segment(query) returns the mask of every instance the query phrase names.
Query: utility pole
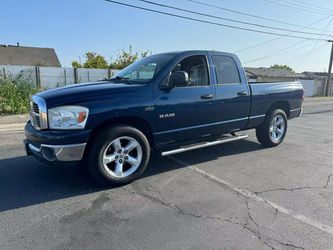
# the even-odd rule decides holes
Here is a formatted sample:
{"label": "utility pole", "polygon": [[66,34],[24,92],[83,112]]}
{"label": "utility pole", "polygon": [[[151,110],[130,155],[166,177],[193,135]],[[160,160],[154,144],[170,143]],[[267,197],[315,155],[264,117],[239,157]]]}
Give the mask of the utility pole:
{"label": "utility pole", "polygon": [[331,95],[330,91],[331,93],[331,86],[330,82],[332,66],[333,54],[333,40],[329,40],[327,41],[332,43],[330,58],[329,64],[328,73],[325,86],[325,92],[326,96],[330,96]]}

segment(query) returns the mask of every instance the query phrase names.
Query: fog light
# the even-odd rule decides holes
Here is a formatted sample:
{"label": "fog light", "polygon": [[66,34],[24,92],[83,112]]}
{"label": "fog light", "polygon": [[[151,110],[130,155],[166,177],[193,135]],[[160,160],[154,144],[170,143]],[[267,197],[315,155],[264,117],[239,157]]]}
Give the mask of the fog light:
{"label": "fog light", "polygon": [[53,161],[57,159],[56,158],[54,151],[52,149],[45,147],[42,148],[42,153],[45,159],[49,161]]}

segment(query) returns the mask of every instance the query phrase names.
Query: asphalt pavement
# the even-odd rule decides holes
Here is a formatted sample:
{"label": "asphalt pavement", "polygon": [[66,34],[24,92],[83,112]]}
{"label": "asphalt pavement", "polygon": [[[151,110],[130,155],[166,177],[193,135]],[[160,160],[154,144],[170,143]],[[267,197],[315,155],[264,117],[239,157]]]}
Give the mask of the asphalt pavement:
{"label": "asphalt pavement", "polygon": [[333,99],[321,98],[308,99],[304,102],[304,112],[301,117],[290,121],[285,141],[277,148],[264,148],[256,140],[254,131],[245,131],[250,135],[247,140],[201,149],[163,158],[155,154],[144,176],[131,184],[122,187],[106,189],[99,187],[81,167],[46,167],[40,164],[32,157],[25,156],[22,141],[24,137],[22,120],[9,119],[0,119],[0,249],[183,249],[333,249]]}

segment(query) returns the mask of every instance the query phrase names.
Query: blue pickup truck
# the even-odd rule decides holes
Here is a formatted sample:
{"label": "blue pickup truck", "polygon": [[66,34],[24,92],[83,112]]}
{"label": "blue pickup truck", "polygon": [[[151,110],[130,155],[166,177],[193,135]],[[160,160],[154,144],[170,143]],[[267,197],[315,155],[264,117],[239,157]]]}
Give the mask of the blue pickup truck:
{"label": "blue pickup truck", "polygon": [[79,164],[88,168],[94,178],[103,184],[126,184],[136,179],[143,173],[149,161],[152,150],[164,156],[218,144],[244,139],[248,136],[239,132],[244,130],[255,129],[258,141],[265,146],[272,147],[279,145],[286,135],[288,119],[296,118],[301,114],[304,91],[301,84],[296,82],[248,84],[245,73],[238,58],[233,54],[214,51],[183,51],[153,55],[140,60],[122,70],[113,78],[91,83],[80,84],[44,91],[33,96],[31,100],[31,118],[25,128],[26,140],[24,141],[28,155],[33,155],[42,162],[49,165],[68,165]]}

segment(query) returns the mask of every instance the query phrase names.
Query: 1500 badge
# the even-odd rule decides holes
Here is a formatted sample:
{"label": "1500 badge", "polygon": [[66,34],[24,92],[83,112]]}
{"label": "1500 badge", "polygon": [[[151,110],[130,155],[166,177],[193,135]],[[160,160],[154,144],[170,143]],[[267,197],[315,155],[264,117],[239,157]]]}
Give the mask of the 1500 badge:
{"label": "1500 badge", "polygon": [[168,113],[166,114],[160,114],[159,117],[160,119],[169,118],[175,117],[175,113]]}

